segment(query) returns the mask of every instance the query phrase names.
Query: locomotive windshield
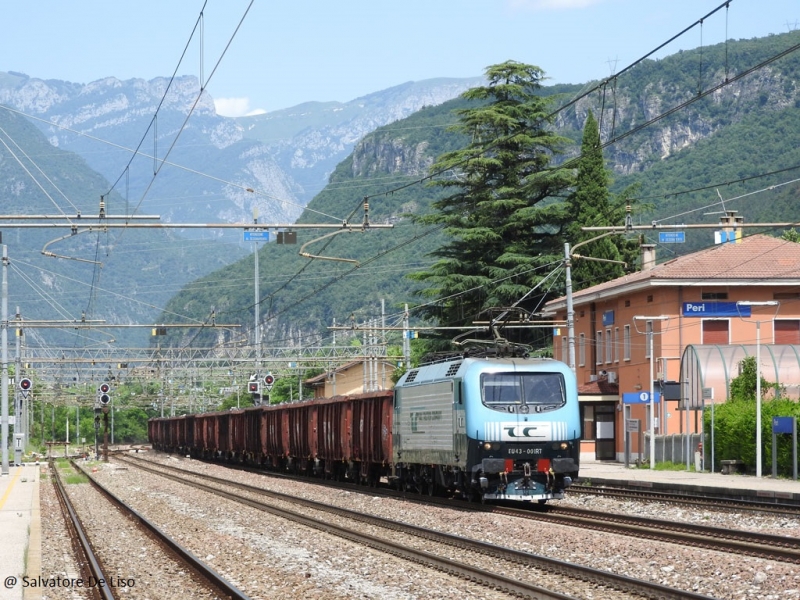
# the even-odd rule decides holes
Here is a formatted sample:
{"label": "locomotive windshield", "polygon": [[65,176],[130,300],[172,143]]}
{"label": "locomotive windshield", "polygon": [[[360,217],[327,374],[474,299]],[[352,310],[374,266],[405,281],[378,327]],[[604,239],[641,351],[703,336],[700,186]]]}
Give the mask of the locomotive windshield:
{"label": "locomotive windshield", "polygon": [[504,373],[482,374],[481,379],[482,400],[487,407],[502,410],[517,412],[539,411],[560,408],[566,404],[565,382],[563,376],[559,373],[529,373]]}

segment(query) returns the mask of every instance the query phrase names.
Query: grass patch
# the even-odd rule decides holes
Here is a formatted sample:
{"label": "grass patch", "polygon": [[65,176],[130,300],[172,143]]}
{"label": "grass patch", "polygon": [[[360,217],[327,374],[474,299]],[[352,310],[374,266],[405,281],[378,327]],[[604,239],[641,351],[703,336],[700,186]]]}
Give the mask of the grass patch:
{"label": "grass patch", "polygon": [[73,484],[88,483],[89,479],[85,475],[81,473],[62,473],[63,480],[65,484]]}
{"label": "grass patch", "polygon": [[[667,461],[665,462],[656,462],[654,471],[686,471],[686,463],[676,463]],[[640,463],[638,466],[639,469],[649,469],[649,463]],[[692,462],[689,471],[694,472],[695,470],[695,466]]]}

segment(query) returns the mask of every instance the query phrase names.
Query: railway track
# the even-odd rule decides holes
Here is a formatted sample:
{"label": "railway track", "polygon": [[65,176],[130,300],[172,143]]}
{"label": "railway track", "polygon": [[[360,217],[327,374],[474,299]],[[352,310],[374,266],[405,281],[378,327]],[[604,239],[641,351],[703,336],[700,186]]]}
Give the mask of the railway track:
{"label": "railway track", "polygon": [[[81,580],[90,582],[89,588],[94,588],[93,597],[105,600],[114,600],[114,595],[110,588],[100,586],[99,581],[106,581],[106,576],[100,561],[95,554],[85,530],[67,494],[55,463],[51,461],[49,466],[57,496],[72,543],[73,548],[78,559],[79,565],[82,569]],[[98,586],[90,584],[98,581]]]}
{"label": "railway track", "polygon": [[570,495],[588,495],[625,500],[670,503],[694,506],[701,509],[738,511],[745,510],[769,514],[786,515],[791,517],[800,518],[800,505],[784,503],[780,502],[780,498],[775,498],[771,501],[760,501],[748,500],[719,496],[688,495],[675,492],[662,492],[639,488],[592,487],[577,485],[570,488]]}
{"label": "railway track", "polygon": [[[183,597],[216,599],[248,600],[250,598],[171,538],[162,533],[160,529],[96,481],[91,475],[72,462],[72,467],[87,478],[95,492],[87,503],[85,494],[77,511],[66,489],[59,469],[51,462],[51,470],[58,497],[75,537],[75,543],[80,549],[80,555],[85,556],[89,571],[83,575],[80,587],[89,587],[94,591],[95,597],[110,600],[115,599],[114,590],[126,597],[132,593],[149,598],[174,598],[177,592]],[[130,555],[133,546],[141,557],[148,541],[151,547],[146,550],[146,560],[140,561]],[[113,529],[108,527],[109,518],[113,523]],[[186,575],[175,579],[175,573]],[[106,500],[96,501],[101,494]],[[121,568],[130,570],[121,574]],[[141,590],[131,590],[138,585]],[[157,570],[151,567],[158,563]],[[153,575],[154,571],[164,576]]]}
{"label": "railway track", "polygon": [[[563,562],[503,547],[344,509],[221,478],[127,456],[117,456],[117,460],[148,472],[234,501],[371,547],[381,551],[457,575],[516,596],[530,598],[564,598],[568,597],[551,589],[565,589],[565,584],[548,584],[548,589],[518,579],[497,575],[510,570],[503,563],[521,567],[527,578],[533,578],[544,572],[549,579],[554,576],[584,582],[599,597],[612,592],[615,598],[708,598],[701,595],[582,566]],[[334,524],[332,516],[346,523],[359,523],[356,529]],[[433,554],[428,547],[433,544],[444,548]],[[274,501],[291,504],[292,508],[279,508]],[[489,572],[477,565],[493,564],[493,571]],[[425,549],[419,548],[420,542],[411,542],[409,538],[423,540]],[[269,498],[269,504],[262,501],[263,497]],[[466,556],[474,557],[468,564]]]}
{"label": "railway track", "polygon": [[[419,502],[423,505],[434,504],[449,508],[504,514],[525,519],[533,519],[575,527],[630,536],[754,557],[763,558],[800,565],[800,541],[794,538],[738,530],[709,527],[685,523],[626,516],[608,512],[577,509],[550,504],[545,508],[531,505],[524,508],[495,505],[487,505],[382,488],[374,488],[356,484],[333,483],[320,479],[267,472],[262,470],[240,467],[246,470],[264,475],[283,477],[338,489],[347,489],[354,492],[377,494]],[[680,502],[684,497],[676,494],[672,496],[672,502]],[[129,459],[147,462],[144,458],[127,455]],[[700,504],[703,508],[714,509],[716,504]],[[625,498],[639,500],[638,495]],[[689,504],[696,505],[693,498]]]}

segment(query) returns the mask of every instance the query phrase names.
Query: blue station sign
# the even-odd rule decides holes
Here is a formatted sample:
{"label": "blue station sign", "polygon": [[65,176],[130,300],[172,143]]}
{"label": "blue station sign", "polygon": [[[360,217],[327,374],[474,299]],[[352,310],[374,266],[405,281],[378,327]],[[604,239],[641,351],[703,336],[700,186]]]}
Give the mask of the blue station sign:
{"label": "blue station sign", "polygon": [[244,242],[269,242],[270,238],[270,232],[267,230],[258,230],[256,231],[244,231]]}
{"label": "blue station sign", "polygon": [[685,243],[685,232],[659,232],[659,243]]}
{"label": "blue station sign", "polygon": [[684,302],[682,305],[682,316],[687,317],[751,317],[751,306],[737,306],[737,302]]}
{"label": "blue station sign", "polygon": [[[623,393],[623,404],[650,404],[650,391],[640,391],[642,392]],[[653,399],[654,403],[659,403],[661,396],[660,392],[655,392]]]}
{"label": "blue station sign", "polygon": [[795,417],[773,417],[772,422],[772,429],[774,434],[792,434],[795,426]]}

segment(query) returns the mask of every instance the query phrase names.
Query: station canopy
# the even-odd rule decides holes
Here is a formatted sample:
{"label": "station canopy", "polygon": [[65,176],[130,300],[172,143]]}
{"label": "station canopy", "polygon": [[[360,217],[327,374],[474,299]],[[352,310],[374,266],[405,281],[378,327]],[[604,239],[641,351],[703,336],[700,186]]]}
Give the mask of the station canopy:
{"label": "station canopy", "polygon": [[[691,408],[699,408],[704,404],[725,402],[730,396],[730,385],[732,380],[740,375],[740,364],[744,358],[757,355],[757,345],[690,345],[686,347],[681,358],[680,381],[688,382],[688,396]],[[783,396],[795,400],[800,399],[800,345],[778,345],[760,344],[761,377],[765,380],[779,387]],[[775,397],[774,390],[761,390],[765,398]]]}

